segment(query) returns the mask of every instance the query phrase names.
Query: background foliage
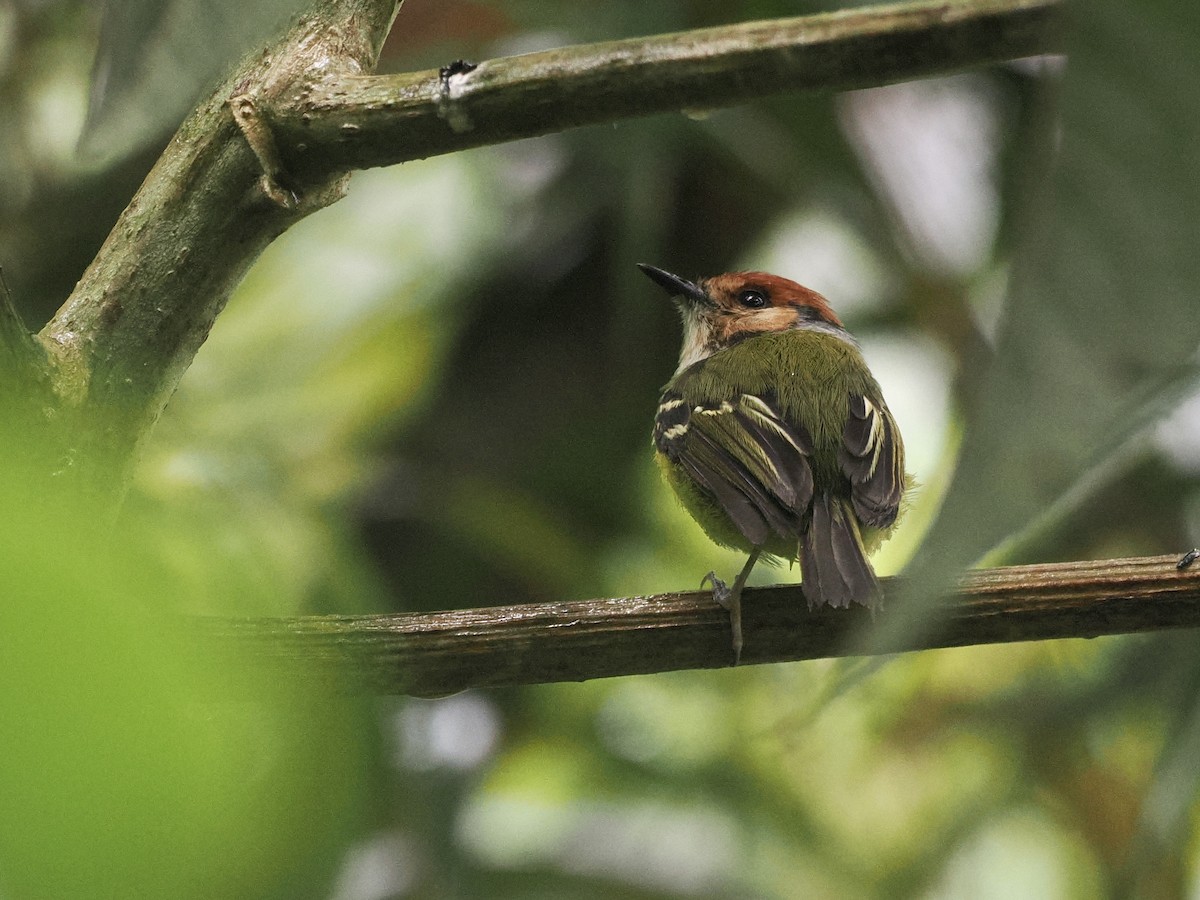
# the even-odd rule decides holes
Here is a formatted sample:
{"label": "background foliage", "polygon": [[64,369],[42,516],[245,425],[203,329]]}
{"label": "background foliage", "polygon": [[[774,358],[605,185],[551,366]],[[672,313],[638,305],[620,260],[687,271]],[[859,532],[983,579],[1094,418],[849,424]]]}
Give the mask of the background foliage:
{"label": "background foliage", "polygon": [[[727,111],[642,119],[355,175],[349,198],[294,228],[265,253],[221,317],[146,449],[115,549],[62,555],[61,523],[33,521],[18,486],[2,495],[13,539],[0,549],[4,659],[0,748],[0,891],[16,897],[112,895],[118,886],[145,885],[147,895],[277,897],[799,897],[1191,895],[1196,885],[1195,793],[1200,674],[1191,634],[927,652],[884,661],[798,664],[359,704],[300,694],[262,680],[250,661],[191,657],[155,616],[161,609],[240,614],[432,609],[682,589],[741,562],[711,547],[660,486],[649,458],[649,419],[678,351],[675,315],[632,266],[644,260],[693,277],[746,266],[776,271],[824,291],[859,338],[900,422],[922,490],[879,567],[964,565],[1007,538],[992,560],[1031,561],[1172,552],[1196,543],[1200,440],[1194,399],[1149,433],[1143,426],[1177,397],[1196,343],[1194,179],[1200,116],[1193,96],[1197,16],[1186,3],[1158,0],[1127,12],[1102,2],[1076,37],[1067,78],[1057,59],[837,96],[790,95]],[[203,60],[176,45],[251,47],[288,5],[271,5],[251,27],[227,3],[198,23],[189,5],[109,4],[103,22],[87,3],[8,0],[0,10],[0,263],[31,326],[58,307],[211,70],[182,64],[165,80],[155,59]],[[817,10],[779,1],[578,4],[407,0],[385,53],[384,69],[405,70],[567,44]],[[242,685],[238,703],[213,698],[205,686],[218,671]],[[95,49],[119,86],[91,87]],[[923,545],[963,447],[946,514]],[[163,120],[121,118],[129,109],[153,109]]]}

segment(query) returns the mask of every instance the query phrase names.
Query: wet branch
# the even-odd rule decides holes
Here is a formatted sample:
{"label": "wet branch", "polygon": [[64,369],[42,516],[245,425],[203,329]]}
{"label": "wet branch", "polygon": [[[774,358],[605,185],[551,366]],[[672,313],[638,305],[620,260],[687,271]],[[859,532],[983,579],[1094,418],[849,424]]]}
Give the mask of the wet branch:
{"label": "wet branch", "polygon": [[[511,606],[422,614],[205,621],[204,632],[238,646],[281,670],[282,677],[336,679],[350,689],[386,694],[442,695],[470,688],[509,686],[728,666],[732,663],[728,618],[707,593],[691,593]],[[970,573],[958,594],[936,608],[929,622],[899,629],[907,634],[886,653],[1018,641],[1077,638],[1200,626],[1200,563],[1183,571],[1176,568],[1177,556],[998,568]],[[864,609],[808,611],[797,586],[746,589],[743,617],[745,632],[743,665],[860,655],[871,617]],[[880,615],[881,620],[904,616],[895,605]],[[885,591],[895,594],[897,579],[885,579]]]}

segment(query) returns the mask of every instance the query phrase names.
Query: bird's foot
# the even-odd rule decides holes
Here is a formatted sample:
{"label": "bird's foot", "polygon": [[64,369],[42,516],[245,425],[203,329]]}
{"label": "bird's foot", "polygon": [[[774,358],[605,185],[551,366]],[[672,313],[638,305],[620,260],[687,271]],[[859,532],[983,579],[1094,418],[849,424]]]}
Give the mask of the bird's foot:
{"label": "bird's foot", "polygon": [[706,585],[711,584],[713,600],[726,610],[730,610],[732,601],[732,590],[725,582],[717,576],[714,571],[710,571],[701,579],[700,588],[704,589]]}
{"label": "bird's foot", "polygon": [[709,583],[712,587],[712,595],[715,602],[728,611],[730,620],[732,635],[732,646],[734,653],[734,666],[739,663],[743,642],[740,599],[742,584],[739,580],[732,588],[711,571],[703,577],[700,585],[702,589]]}

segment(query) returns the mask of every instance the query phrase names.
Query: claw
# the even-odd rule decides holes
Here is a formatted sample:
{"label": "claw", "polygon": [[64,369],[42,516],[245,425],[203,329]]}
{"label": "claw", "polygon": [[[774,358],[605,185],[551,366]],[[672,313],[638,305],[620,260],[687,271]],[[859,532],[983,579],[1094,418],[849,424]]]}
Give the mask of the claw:
{"label": "claw", "polygon": [[736,580],[732,588],[711,571],[703,577],[700,586],[702,590],[707,584],[711,584],[713,600],[729,613],[732,636],[732,645],[734,653],[734,665],[738,665],[743,644],[741,623],[740,598],[742,584]]}
{"label": "claw", "polygon": [[729,615],[732,635],[732,646],[734,653],[734,666],[738,665],[743,645],[743,639],[741,617],[741,595],[747,579],[761,552],[762,547],[756,546],[752,551],[745,565],[734,581],[731,588],[711,570],[702,579],[700,584],[701,590],[708,584],[712,584],[712,595],[715,602],[728,611]]}
{"label": "claw", "polygon": [[730,610],[732,599],[732,591],[727,584],[723,580],[716,576],[715,572],[711,571],[702,578],[700,585],[701,589],[705,588],[706,584],[711,584],[713,598],[716,603],[726,610]]}

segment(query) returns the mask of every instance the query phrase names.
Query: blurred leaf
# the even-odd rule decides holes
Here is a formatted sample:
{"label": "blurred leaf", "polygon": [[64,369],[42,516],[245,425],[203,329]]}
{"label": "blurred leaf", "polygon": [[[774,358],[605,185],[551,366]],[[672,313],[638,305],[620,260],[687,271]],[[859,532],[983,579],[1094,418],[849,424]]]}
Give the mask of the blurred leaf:
{"label": "blurred leaf", "polygon": [[1200,756],[1200,681],[1200,668],[1190,659],[1190,671],[1180,666],[1181,680],[1186,679],[1188,697],[1172,709],[1174,721],[1157,765],[1153,780],[1144,798],[1129,860],[1129,875],[1136,875],[1138,869],[1152,871],[1161,864],[1162,858],[1174,854],[1187,843],[1193,828],[1193,811],[1200,774],[1195,763]]}
{"label": "blurred leaf", "polygon": [[[0,504],[7,529],[0,550],[0,655],[5,664],[0,693],[0,893],[7,897],[297,898],[325,896],[347,845],[361,832],[367,797],[365,708],[309,683],[280,683],[243,652],[206,645],[162,607],[172,601],[173,579],[145,550],[157,523],[126,516],[118,527],[95,534],[96,510],[39,480],[22,479],[12,465],[0,466]],[[216,546],[209,562],[222,565]]]}
{"label": "blurred leaf", "polygon": [[961,458],[942,512],[929,535],[917,564],[917,575],[941,580],[1020,531],[1076,487],[1171,403],[1195,374],[1194,358],[1200,339],[1195,293],[1200,280],[1200,183],[1179,169],[1200,152],[1200,105],[1189,88],[1200,76],[1200,15],[1192,3],[1160,0],[1133,8],[1119,2],[1093,3],[1075,22],[1055,120],[1047,118],[1039,172],[1028,184],[1025,230],[1012,268],[1009,301],[1001,325],[996,356],[969,411]]}
{"label": "blurred leaf", "polygon": [[224,74],[233,61],[262,42],[305,5],[305,0],[261,0],[249,4],[235,0],[106,0],[93,71],[88,116],[80,143],[82,152],[96,156],[124,155],[159,137],[176,126],[207,85]]}

